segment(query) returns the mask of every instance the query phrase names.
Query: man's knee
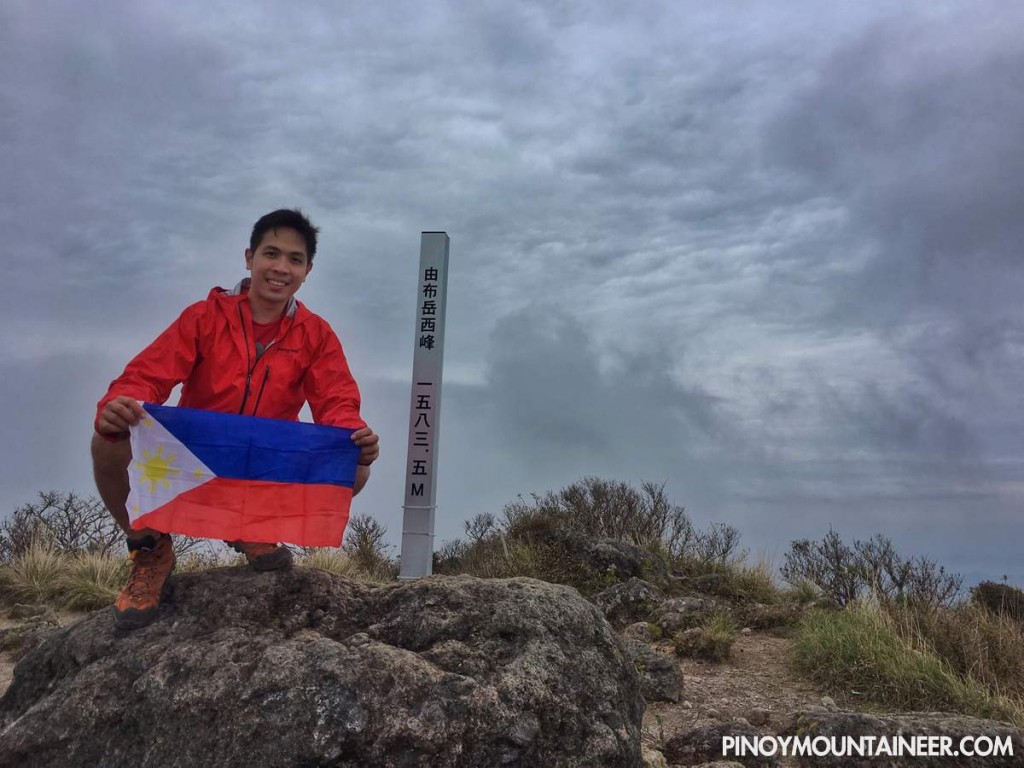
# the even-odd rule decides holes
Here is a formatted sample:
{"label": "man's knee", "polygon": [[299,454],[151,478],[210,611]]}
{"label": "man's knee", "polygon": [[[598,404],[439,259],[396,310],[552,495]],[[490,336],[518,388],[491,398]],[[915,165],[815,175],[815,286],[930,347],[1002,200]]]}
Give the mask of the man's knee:
{"label": "man's knee", "polygon": [[131,450],[130,441],[126,440],[115,442],[110,442],[104,439],[98,434],[94,433],[92,438],[91,451],[94,469],[98,473],[125,472],[131,460]]}

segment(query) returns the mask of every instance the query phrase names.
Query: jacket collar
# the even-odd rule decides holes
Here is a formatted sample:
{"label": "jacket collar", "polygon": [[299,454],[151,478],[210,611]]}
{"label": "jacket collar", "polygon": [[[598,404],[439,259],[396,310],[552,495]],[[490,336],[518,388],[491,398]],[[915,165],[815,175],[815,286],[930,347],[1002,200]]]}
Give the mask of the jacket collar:
{"label": "jacket collar", "polygon": [[[225,294],[229,296],[241,296],[247,294],[251,283],[251,278],[245,277],[232,289]],[[294,296],[290,296],[289,300],[283,316],[294,319],[298,307],[298,303]]]}

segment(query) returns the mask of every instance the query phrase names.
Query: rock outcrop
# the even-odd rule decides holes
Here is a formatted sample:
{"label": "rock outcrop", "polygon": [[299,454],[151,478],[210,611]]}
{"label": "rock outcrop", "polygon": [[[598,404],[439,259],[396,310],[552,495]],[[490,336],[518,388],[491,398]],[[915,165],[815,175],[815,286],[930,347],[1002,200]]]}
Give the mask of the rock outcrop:
{"label": "rock outcrop", "polygon": [[641,691],[646,701],[661,701],[677,703],[680,699],[683,686],[683,676],[676,661],[673,657],[651,648],[647,643],[624,637],[625,648],[639,674],[641,685]]}
{"label": "rock outcrop", "polygon": [[642,701],[635,667],[600,612],[571,589],[529,579],[483,580],[467,577],[442,577],[382,586],[357,583],[323,572],[298,568],[288,572],[256,574],[242,568],[172,576],[175,590],[152,625],[128,634],[115,631],[109,608],[50,635],[18,664],[11,687],[0,701],[0,766],[102,765],[107,768],[157,766],[294,766],[347,768],[381,766],[640,766]]}
{"label": "rock outcrop", "polygon": [[[727,751],[724,746],[725,737],[752,739],[762,734],[752,726],[733,722],[714,724],[694,728],[673,737],[666,743],[663,752],[669,764],[689,766],[726,760],[723,756]],[[737,757],[735,761],[751,768],[769,768],[779,762],[773,757]]]}
{"label": "rock outcrop", "polygon": [[593,574],[604,574],[612,577],[617,581],[625,581],[633,577],[645,580],[660,588],[669,582],[668,568],[661,558],[649,551],[624,541],[609,539],[599,539],[569,528],[559,528],[550,533],[551,540],[556,544],[566,558],[579,564]]}
{"label": "rock outcrop", "polygon": [[6,651],[16,660],[21,658],[60,626],[60,622],[52,609],[41,606],[29,606],[16,604],[9,614],[12,619],[20,620],[20,624],[0,631],[0,651]]}
{"label": "rock outcrop", "polygon": [[[948,713],[904,713],[885,715],[873,715],[855,712],[817,710],[795,713],[790,724],[780,735],[834,738],[885,736],[893,740],[900,738],[914,742],[918,737],[947,739],[947,748],[958,752],[955,756],[928,755],[862,756],[857,753],[831,756],[808,756],[797,758],[799,766],[829,766],[833,768],[867,768],[881,763],[892,766],[934,768],[955,765],[959,768],[1007,768],[1024,765],[1024,737],[1019,729],[996,721]],[[969,748],[985,754],[968,755],[960,752],[961,739],[983,737],[983,743],[970,742]],[[997,738],[1002,746],[1009,743],[1011,755],[1001,751],[986,752]],[[930,752],[942,748],[942,741],[933,741],[926,746]]]}
{"label": "rock outcrop", "polygon": [[615,627],[621,629],[646,617],[665,599],[664,593],[652,584],[636,577],[632,577],[626,581],[613,585],[594,596],[593,601],[603,613],[608,621]]}
{"label": "rock outcrop", "polygon": [[665,600],[658,604],[647,618],[647,621],[657,625],[666,637],[671,637],[676,633],[695,626],[699,624],[702,616],[716,608],[716,604],[713,600],[691,596]]}

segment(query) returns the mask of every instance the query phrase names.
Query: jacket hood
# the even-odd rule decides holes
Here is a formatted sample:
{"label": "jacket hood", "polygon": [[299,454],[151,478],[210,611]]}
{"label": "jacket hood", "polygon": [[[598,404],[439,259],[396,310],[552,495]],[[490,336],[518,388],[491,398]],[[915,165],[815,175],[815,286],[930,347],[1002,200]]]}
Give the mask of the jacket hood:
{"label": "jacket hood", "polygon": [[[244,296],[248,293],[251,282],[251,278],[245,277],[237,283],[233,289],[229,290],[218,287],[213,288],[210,293],[209,298]],[[301,303],[297,301],[295,297],[291,296],[289,300],[283,316],[293,319],[295,318]]]}

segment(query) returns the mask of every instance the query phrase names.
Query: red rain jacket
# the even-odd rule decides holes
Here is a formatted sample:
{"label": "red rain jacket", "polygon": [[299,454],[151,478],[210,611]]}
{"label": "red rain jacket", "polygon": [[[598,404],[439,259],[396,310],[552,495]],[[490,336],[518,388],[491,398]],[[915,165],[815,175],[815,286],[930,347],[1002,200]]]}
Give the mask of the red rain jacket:
{"label": "red rain jacket", "polygon": [[[295,421],[304,402],[309,401],[315,423],[357,429],[367,426],[360,416],[360,393],[348,367],[341,344],[328,323],[292,297],[276,338],[257,359],[246,278],[232,291],[214,287],[207,299],[187,307],[178,319],[130,362],[98,403],[96,424],[103,407],[115,397],[125,395],[141,401],[163,404],[177,384],[184,382],[179,406]],[[128,437],[126,432],[119,436],[101,435],[114,441]]]}

